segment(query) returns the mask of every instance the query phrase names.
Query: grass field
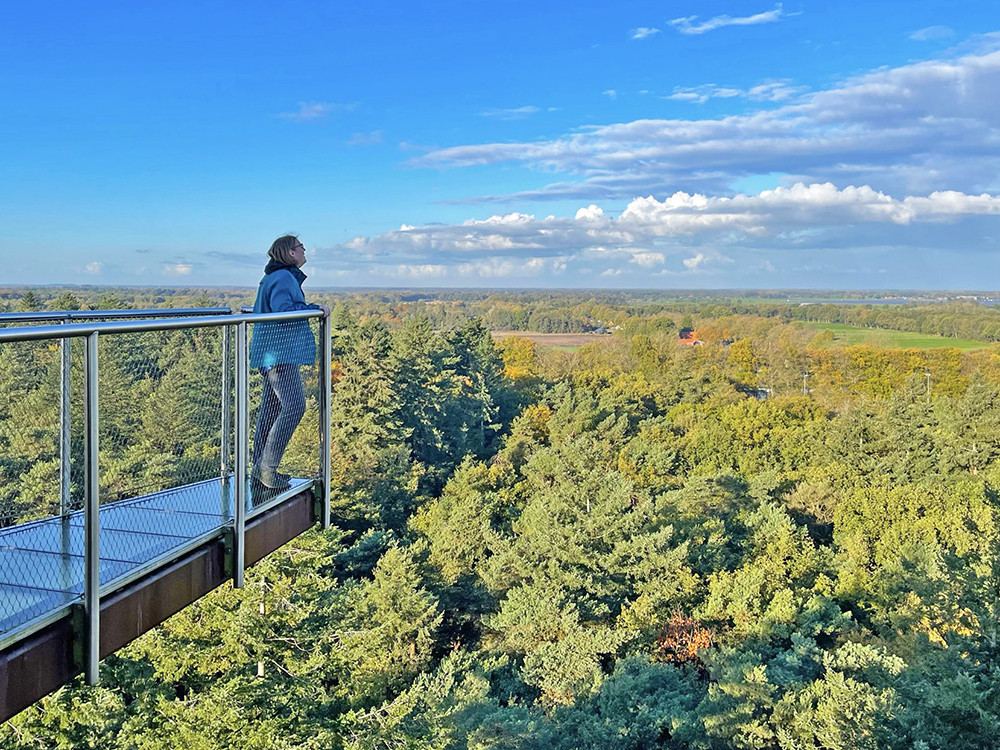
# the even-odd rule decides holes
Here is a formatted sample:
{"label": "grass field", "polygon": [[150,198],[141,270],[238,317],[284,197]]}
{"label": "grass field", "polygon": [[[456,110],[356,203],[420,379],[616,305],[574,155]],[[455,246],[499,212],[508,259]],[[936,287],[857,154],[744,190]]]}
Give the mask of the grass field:
{"label": "grass field", "polygon": [[834,343],[844,345],[868,344],[889,348],[902,348],[923,349],[951,347],[966,351],[984,348],[989,344],[981,341],[952,338],[901,331],[850,326],[845,324],[811,323],[803,323],[804,326],[817,331],[828,330],[834,332]]}
{"label": "grass field", "polygon": [[[904,348],[923,349],[951,347],[966,351],[985,348],[989,343],[979,341],[944,337],[901,331],[859,327],[842,324],[812,323],[802,323],[805,327],[816,331],[829,330],[834,333],[834,345],[844,345],[868,344],[888,348]],[[492,335],[497,339],[513,336],[527,338],[534,342],[538,348],[573,351],[586,344],[610,342],[613,336],[586,333],[574,334],[553,334],[519,331],[493,331]]]}
{"label": "grass field", "polygon": [[493,331],[492,336],[497,339],[514,336],[528,339],[534,342],[538,348],[548,348],[566,351],[573,351],[586,344],[607,342],[612,340],[613,336],[587,333],[571,334],[553,334],[522,331]]}

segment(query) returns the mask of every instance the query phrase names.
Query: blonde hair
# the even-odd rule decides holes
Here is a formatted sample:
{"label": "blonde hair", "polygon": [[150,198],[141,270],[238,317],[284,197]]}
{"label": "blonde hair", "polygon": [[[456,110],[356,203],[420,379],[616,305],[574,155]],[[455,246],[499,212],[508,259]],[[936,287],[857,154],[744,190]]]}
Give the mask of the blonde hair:
{"label": "blonde hair", "polygon": [[285,235],[275,240],[272,244],[268,252],[269,257],[275,261],[287,265],[295,265],[291,255],[292,251],[301,243],[296,235]]}

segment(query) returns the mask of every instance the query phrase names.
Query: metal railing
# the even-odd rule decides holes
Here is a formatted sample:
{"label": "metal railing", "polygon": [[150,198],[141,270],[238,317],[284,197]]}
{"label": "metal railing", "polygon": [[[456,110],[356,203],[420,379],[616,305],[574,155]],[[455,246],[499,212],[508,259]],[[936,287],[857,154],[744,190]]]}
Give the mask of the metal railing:
{"label": "metal railing", "polygon": [[211,308],[166,308],[103,310],[73,310],[17,312],[0,313],[0,325],[13,325],[27,323],[63,323],[75,321],[105,321],[131,319],[152,318],[158,319],[216,315],[229,315],[232,311],[226,307],[213,307]]}
{"label": "metal railing", "polygon": [[[233,583],[242,587],[247,515],[260,512],[283,499],[279,491],[255,496],[250,474],[251,406],[257,388],[252,388],[250,349],[252,325],[268,326],[260,332],[293,332],[318,321],[318,367],[304,366],[309,381],[303,400],[313,406],[318,435],[298,440],[298,452],[315,453],[316,462],[308,461],[324,529],[330,525],[330,462],[331,340],[329,320],[319,309],[284,313],[231,315],[225,308],[205,310],[107,311],[75,311],[71,313],[17,313],[0,315],[0,347],[25,347],[32,341],[44,347],[42,352],[18,350],[13,369],[37,361],[54,359],[58,341],[59,383],[58,412],[59,513],[24,524],[17,516],[5,520],[0,513],[0,526],[23,528],[59,520],[67,541],[75,523],[82,522],[83,587],[77,601],[84,613],[84,670],[88,683],[95,684],[98,677],[101,596],[166,560],[162,554],[102,585],[102,566],[100,518],[103,491],[106,511],[127,505],[139,495],[149,497],[166,488],[201,484],[207,462],[218,461],[215,483],[220,486],[223,511],[214,529],[231,535]],[[149,432],[149,423],[172,416],[163,412],[134,415],[137,391],[145,394],[148,402],[175,397],[192,409],[196,446],[177,446],[182,455],[174,455],[161,442],[171,436],[170,424],[159,427],[160,442],[153,440],[137,449],[114,442],[130,443],[137,433]],[[145,464],[143,481],[101,485],[101,472],[118,463],[130,467],[126,447]],[[172,362],[182,372],[185,361],[210,361],[218,351],[218,381],[209,370],[185,374],[191,382],[182,388],[169,381],[164,361]],[[115,405],[119,424],[102,425],[101,408]],[[0,420],[16,406],[21,393],[0,400]],[[76,369],[70,354],[70,341],[83,341],[82,361]],[[129,356],[113,357],[103,343],[127,343]],[[71,411],[77,400],[82,417],[78,431],[72,430]],[[208,439],[209,412],[218,420],[214,438]],[[0,486],[3,480],[4,443],[0,438]],[[183,400],[187,391],[200,394],[200,401]],[[55,397],[43,393],[36,401],[49,404]],[[207,331],[219,331],[218,340],[208,340]],[[30,325],[13,328],[1,327],[15,322]],[[300,491],[306,487],[300,483],[287,491]],[[74,504],[74,486],[82,500]],[[136,336],[146,334],[153,338],[141,341]],[[109,534],[123,533],[121,529],[108,529]],[[187,338],[170,338],[173,331]],[[261,376],[254,370],[255,386]]]}
{"label": "metal railing", "polygon": [[[64,325],[77,321],[101,321],[151,319],[230,315],[232,311],[226,307],[188,308],[42,311],[0,313],[0,330],[13,326],[44,324]],[[59,493],[60,515],[65,515],[73,509],[71,480],[72,408],[71,404],[72,356],[71,337],[59,337],[59,436],[58,440],[60,468],[58,473],[60,485]],[[5,524],[4,514],[0,512],[0,528]],[[228,336],[223,343],[228,343]]]}

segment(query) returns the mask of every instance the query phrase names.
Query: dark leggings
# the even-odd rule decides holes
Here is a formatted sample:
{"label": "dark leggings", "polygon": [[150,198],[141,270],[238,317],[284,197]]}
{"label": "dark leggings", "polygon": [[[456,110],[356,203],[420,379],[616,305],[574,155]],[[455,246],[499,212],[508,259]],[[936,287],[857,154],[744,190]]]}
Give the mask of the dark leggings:
{"label": "dark leggings", "polygon": [[262,474],[276,471],[288,444],[305,411],[305,399],[299,365],[279,364],[271,367],[263,374],[263,392],[254,435],[252,463]]}

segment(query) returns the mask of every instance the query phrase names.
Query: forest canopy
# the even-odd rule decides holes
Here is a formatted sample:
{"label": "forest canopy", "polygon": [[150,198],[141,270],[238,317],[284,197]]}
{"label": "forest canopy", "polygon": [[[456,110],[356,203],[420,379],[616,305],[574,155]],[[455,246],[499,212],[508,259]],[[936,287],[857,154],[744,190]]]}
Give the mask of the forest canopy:
{"label": "forest canopy", "polygon": [[[319,296],[334,308],[333,493],[335,529],[297,538],[249,571],[245,588],[214,591],[104,662],[100,687],[68,686],[0,727],[3,748],[567,748],[993,748],[1000,727],[997,622],[1000,611],[1000,346],[1000,312],[971,302],[900,305],[796,304],[754,299],[670,300],[587,297],[573,293],[475,294],[406,299],[400,292]],[[805,320],[978,338],[983,349],[889,349],[873,345],[837,346]],[[240,296],[152,292],[51,295],[37,289],[30,300],[9,299],[9,307],[136,306],[240,303]],[[17,439],[18,361],[0,349],[0,457]],[[525,337],[494,338],[490,331],[583,332],[599,327],[614,330],[572,350],[547,349]],[[163,408],[164,431],[147,436],[167,473],[187,459],[165,443],[184,426],[170,421],[185,404]],[[193,358],[217,356],[211,345],[190,341],[164,357],[155,379],[177,379]],[[151,410],[173,387],[145,393]],[[43,439],[35,464],[55,460]],[[680,342],[681,331],[697,331],[698,346]],[[45,469],[3,466],[10,476]]]}

